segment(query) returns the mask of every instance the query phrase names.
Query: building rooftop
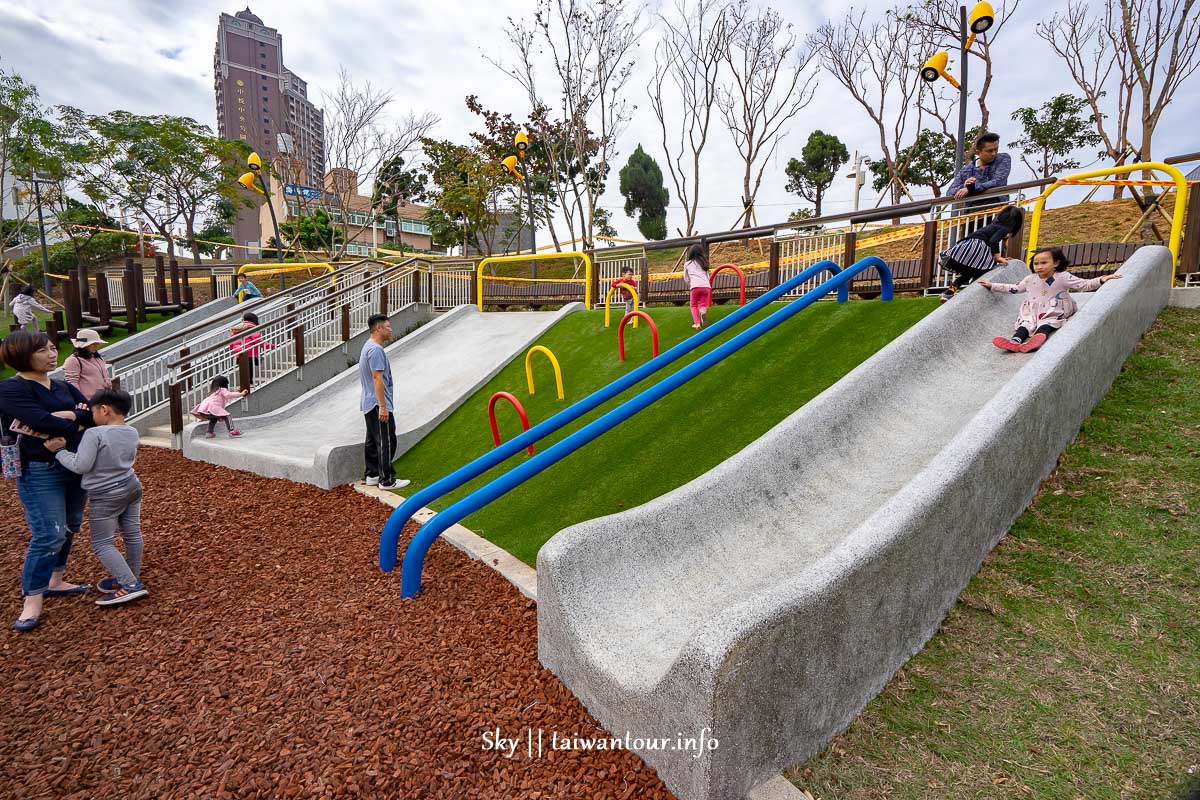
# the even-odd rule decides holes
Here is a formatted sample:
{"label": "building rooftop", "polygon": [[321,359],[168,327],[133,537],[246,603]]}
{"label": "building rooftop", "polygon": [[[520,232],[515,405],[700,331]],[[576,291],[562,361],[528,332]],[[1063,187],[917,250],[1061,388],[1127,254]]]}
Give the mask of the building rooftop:
{"label": "building rooftop", "polygon": [[238,12],[234,15],[237,18],[260,25],[264,25],[263,20],[253,13],[248,6],[242,11]]}

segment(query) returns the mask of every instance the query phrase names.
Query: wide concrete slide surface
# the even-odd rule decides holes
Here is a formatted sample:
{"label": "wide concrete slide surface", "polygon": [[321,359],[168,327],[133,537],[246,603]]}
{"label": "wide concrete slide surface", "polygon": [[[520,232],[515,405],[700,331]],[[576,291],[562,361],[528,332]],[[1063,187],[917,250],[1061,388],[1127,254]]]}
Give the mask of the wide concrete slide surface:
{"label": "wide concrete slide surface", "polygon": [[[554,312],[520,312],[482,313],[470,306],[460,306],[387,347],[393,372],[398,440],[397,456],[409,449],[566,314],[583,308],[577,302]],[[216,439],[204,439],[205,422],[192,425],[185,431],[184,454],[189,458],[329,488],[363,479],[363,442],[365,434],[363,415],[359,412],[360,384],[356,366],[271,413],[235,419],[244,436],[230,439],[221,431]]]}
{"label": "wide concrete slide surface", "polygon": [[[742,799],[752,787],[816,752],[846,727],[900,666],[928,640],[986,555],[1016,519],[1168,298],[1171,260],[1165,248],[1142,248],[1122,270],[1126,277],[1093,294],[1076,294],[1081,311],[1036,354],[1011,354],[993,347],[992,336],[1010,333],[1023,295],[994,294],[973,286],[922,321],[734,457],[688,484],[641,507],[564,529],[543,546],[537,558],[539,656],[612,734],[678,740],[708,732],[720,745],[707,751],[644,748],[637,750],[682,800]],[[988,277],[1014,283],[1029,273],[1024,264],[1012,262]]]}

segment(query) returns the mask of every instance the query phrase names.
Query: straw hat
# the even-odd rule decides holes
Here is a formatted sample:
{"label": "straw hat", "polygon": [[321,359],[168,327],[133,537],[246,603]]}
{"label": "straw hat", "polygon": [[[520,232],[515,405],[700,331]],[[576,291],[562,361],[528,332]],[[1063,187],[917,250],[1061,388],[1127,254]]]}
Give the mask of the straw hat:
{"label": "straw hat", "polygon": [[95,330],[83,328],[77,331],[76,337],[71,340],[75,347],[82,349],[94,344],[107,344]]}

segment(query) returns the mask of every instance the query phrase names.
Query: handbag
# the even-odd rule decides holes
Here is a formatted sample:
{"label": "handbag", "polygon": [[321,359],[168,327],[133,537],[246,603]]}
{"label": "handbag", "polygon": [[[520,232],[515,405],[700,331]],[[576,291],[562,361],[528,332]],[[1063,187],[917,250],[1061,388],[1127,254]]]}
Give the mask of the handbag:
{"label": "handbag", "polygon": [[22,473],[20,451],[19,446],[20,434],[14,436],[8,433],[0,432],[0,478],[14,480],[21,477]]}

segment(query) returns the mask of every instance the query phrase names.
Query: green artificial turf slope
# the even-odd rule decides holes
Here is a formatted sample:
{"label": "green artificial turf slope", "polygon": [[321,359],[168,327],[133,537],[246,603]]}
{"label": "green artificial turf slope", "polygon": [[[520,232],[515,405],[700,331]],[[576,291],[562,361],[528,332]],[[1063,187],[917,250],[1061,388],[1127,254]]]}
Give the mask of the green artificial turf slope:
{"label": "green artificial turf slope", "polygon": [[[805,310],[630,419],[467,518],[463,524],[533,566],[538,550],[553,534],[572,524],[640,505],[690,481],[735,454],[939,306],[934,297],[882,301],[822,302]],[[616,328],[604,329],[602,310],[569,314],[537,341],[554,352],[562,367],[567,400],[556,401],[551,366],[541,353],[534,356],[535,395],[528,395],[523,356],[512,363],[396,463],[397,475],[413,481],[404,494],[412,494],[493,447],[486,411],[489,398],[497,391],[508,391],[520,400],[534,425],[651,359],[649,328],[626,329],[627,361],[617,360]],[[762,313],[537,444],[539,452],[767,315]],[[662,352],[693,334],[689,308],[651,308],[658,327]],[[529,457],[525,451],[432,505],[439,510]],[[503,401],[497,406],[501,436],[506,441],[521,432],[517,413]],[[710,322],[735,310],[733,305],[712,309]],[[398,375],[397,390],[402,398],[403,377]]]}

